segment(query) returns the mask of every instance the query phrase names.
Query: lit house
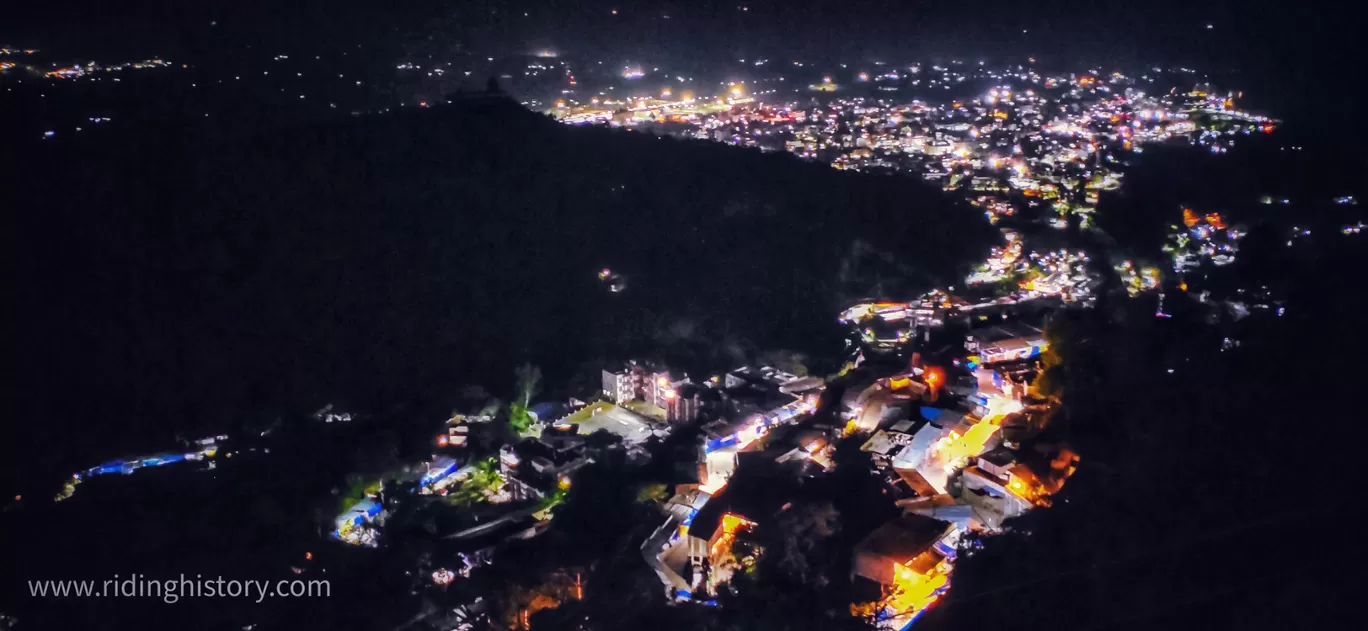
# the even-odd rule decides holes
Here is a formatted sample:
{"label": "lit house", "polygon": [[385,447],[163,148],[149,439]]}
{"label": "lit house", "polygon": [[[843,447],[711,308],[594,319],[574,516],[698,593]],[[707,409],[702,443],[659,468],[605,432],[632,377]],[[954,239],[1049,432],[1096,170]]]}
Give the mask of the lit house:
{"label": "lit house", "polygon": [[699,481],[704,489],[719,489],[735,469],[737,453],[744,447],[780,425],[786,425],[815,410],[819,394],[823,386],[820,380],[801,379],[771,368],[742,368],[727,374],[723,391],[727,418],[704,425],[701,444]]}
{"label": "lit house", "polygon": [[758,452],[747,452],[738,473],[726,487],[713,494],[686,524],[681,524],[681,534],[685,537],[695,596],[705,593],[715,593],[716,587],[728,580],[735,565],[733,546],[737,534],[744,530],[765,526],[773,516],[785,510],[797,482],[792,469],[779,464],[769,455]]}
{"label": "lit house", "polygon": [[977,357],[977,363],[984,365],[1032,358],[1037,357],[1046,346],[1042,330],[1019,322],[1008,322],[1001,324],[974,330],[966,337],[965,348],[970,354]]}
{"label": "lit house", "polygon": [[887,613],[894,616],[916,614],[933,604],[949,588],[949,577],[955,553],[955,542],[960,533],[952,524],[925,516],[909,514],[884,524],[863,539],[855,546],[852,573],[881,585],[887,598]]}
{"label": "lit house", "polygon": [[685,422],[695,420],[700,413],[702,401],[697,388],[687,377],[674,378],[667,370],[651,370],[635,362],[630,362],[624,369],[616,372],[604,370],[602,374],[602,391],[608,399],[619,405],[634,401],[641,400],[659,410],[664,419],[673,422]]}
{"label": "lit house", "polygon": [[1077,456],[1067,449],[1061,449],[1048,462],[1032,466],[1019,462],[1013,452],[1000,448],[979,455],[975,464],[963,470],[961,500],[974,508],[982,523],[988,528],[999,529],[1006,520],[1022,515],[1033,507],[1049,505],[1051,495],[1059,490],[1076,468]]}

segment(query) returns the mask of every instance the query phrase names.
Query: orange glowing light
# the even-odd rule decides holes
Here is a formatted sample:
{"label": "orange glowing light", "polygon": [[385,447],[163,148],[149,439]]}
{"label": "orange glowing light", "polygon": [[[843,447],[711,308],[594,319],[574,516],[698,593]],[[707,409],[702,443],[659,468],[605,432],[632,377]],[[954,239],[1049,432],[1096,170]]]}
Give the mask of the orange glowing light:
{"label": "orange glowing light", "polygon": [[312,560],[313,556],[311,552],[306,551],[305,555],[305,559],[308,560]]}
{"label": "orange glowing light", "polygon": [[725,534],[733,534],[742,528],[749,528],[754,527],[755,523],[740,516],[732,513],[728,513],[723,515],[721,522],[722,529]]}
{"label": "orange glowing light", "polygon": [[1190,228],[1195,226],[1199,221],[1198,216],[1189,208],[1183,208],[1183,221],[1184,225]]}
{"label": "orange glowing light", "polygon": [[889,601],[889,608],[900,613],[913,613],[929,607],[939,599],[939,593],[948,583],[948,573],[938,564],[924,574],[900,563],[895,563],[894,582],[896,587],[895,596]]}

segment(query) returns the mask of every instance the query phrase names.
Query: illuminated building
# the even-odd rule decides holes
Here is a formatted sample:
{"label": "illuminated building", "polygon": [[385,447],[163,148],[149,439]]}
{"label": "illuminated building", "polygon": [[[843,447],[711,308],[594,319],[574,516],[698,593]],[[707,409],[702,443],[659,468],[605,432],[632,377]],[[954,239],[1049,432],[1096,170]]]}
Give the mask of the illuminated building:
{"label": "illuminated building", "polygon": [[984,365],[1001,362],[1013,361],[1037,357],[1046,346],[1042,331],[1029,325],[1014,321],[971,331],[966,338],[965,347],[970,354],[977,357],[977,363]]}
{"label": "illuminated building", "polygon": [[851,575],[874,581],[882,586],[887,597],[887,615],[914,614],[932,605],[949,588],[949,577],[955,552],[954,543],[959,533],[952,524],[912,513],[886,523],[868,535],[855,546]]}
{"label": "illuminated building", "polygon": [[459,464],[455,459],[445,456],[440,456],[429,463],[428,470],[422,476],[420,480],[420,485],[425,486],[430,486],[456,472]]}
{"label": "illuminated building", "polygon": [[624,369],[616,372],[606,370],[602,371],[602,391],[608,399],[620,405],[639,400],[657,408],[664,419],[673,422],[695,421],[701,411],[702,403],[698,388],[687,377],[675,378],[666,370],[651,370],[632,361]]}
{"label": "illuminated building", "polygon": [[1061,449],[1047,462],[1033,466],[1018,462],[1015,454],[1005,449],[995,449],[979,456],[975,465],[965,468],[961,481],[962,485],[961,500],[973,507],[982,524],[991,529],[1000,528],[1005,520],[1021,515],[1037,506],[1049,506],[1049,496],[1058,491],[1076,468],[1078,457],[1067,449]]}
{"label": "illuminated building", "polygon": [[671,390],[664,393],[666,414],[667,420],[674,422],[688,422],[698,419],[703,404],[699,386],[689,383],[679,383],[672,386]]}
{"label": "illuminated building", "polygon": [[695,586],[710,593],[731,574],[724,569],[726,559],[732,556],[732,544],[738,531],[753,528],[763,528],[777,514],[783,510],[796,487],[797,477],[777,464],[771,454],[760,452],[747,452],[737,473],[728,485],[714,493],[689,521],[685,534],[688,556],[699,573],[705,565],[711,568],[711,575],[699,575],[695,577]]}

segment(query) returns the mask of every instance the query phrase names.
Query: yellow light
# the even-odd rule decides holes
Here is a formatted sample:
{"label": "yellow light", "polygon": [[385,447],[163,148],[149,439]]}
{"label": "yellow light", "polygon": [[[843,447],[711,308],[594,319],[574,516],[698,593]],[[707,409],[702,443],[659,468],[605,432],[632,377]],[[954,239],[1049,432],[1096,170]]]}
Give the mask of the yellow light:
{"label": "yellow light", "polygon": [[753,522],[733,513],[727,513],[722,516],[721,523],[722,529],[725,534],[733,534],[742,528],[749,528],[755,525]]}

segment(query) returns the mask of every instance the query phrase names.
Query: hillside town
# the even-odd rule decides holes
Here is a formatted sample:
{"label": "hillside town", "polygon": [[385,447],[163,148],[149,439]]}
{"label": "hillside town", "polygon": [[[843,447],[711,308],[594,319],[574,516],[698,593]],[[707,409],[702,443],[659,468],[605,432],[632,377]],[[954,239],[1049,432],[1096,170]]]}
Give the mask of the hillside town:
{"label": "hillside town", "polygon": [[[1190,68],[1053,72],[1029,62],[995,65],[968,61],[815,65],[801,61],[738,59],[746,78],[714,83],[639,62],[598,64],[591,70],[547,50],[519,59],[521,74],[491,72],[487,91],[418,101],[413,111],[504,97],[499,81],[554,82],[556,97],[521,103],[566,125],[614,128],[698,144],[718,143],[863,175],[911,177],[940,190],[978,223],[981,212],[997,242],[972,254],[974,265],[903,294],[870,282],[869,294],[828,296],[837,347],[821,358],[754,346],[710,354],[711,365],[674,360],[664,347],[580,356],[576,379],[543,388],[541,370],[529,362],[517,367],[513,397],[468,384],[441,401],[380,412],[339,400],[296,418],[242,421],[254,431],[169,441],[162,450],[111,459],[73,472],[53,498],[66,509],[113,480],[221,474],[243,461],[335,439],[356,462],[340,463],[317,500],[317,542],[287,566],[296,574],[326,573],[322,557],[371,560],[385,553],[402,559],[406,594],[432,599],[406,626],[437,629],[533,628],[532,616],[585,596],[584,563],[556,566],[553,581],[508,579],[523,568],[500,565],[568,524],[564,516],[588,476],[606,475],[632,499],[633,521],[611,530],[627,544],[602,564],[624,563],[650,576],[649,592],[681,620],[700,608],[723,607],[766,556],[781,552],[757,542],[799,520],[845,499],[869,500],[842,515],[841,568],[849,567],[849,615],[882,630],[907,630],[952,593],[956,564],[1036,510],[1050,508],[1089,455],[1052,427],[1062,402],[1041,377],[1061,363],[1052,315],[1089,310],[1111,297],[1154,299],[1161,320],[1175,291],[1240,318],[1259,308],[1282,316],[1282,299],[1263,285],[1214,294],[1204,283],[1208,273],[1247,259],[1250,229],[1229,212],[1186,203],[1167,208],[1159,260],[1141,259],[1106,235],[1098,209],[1127,186],[1126,162],[1149,150],[1182,145],[1217,161],[1245,138],[1273,133],[1282,122],[1242,108],[1240,91],[1218,89]],[[124,81],[138,70],[192,70],[157,58],[117,64],[47,60],[36,50],[0,48],[0,75],[64,89]],[[648,267],[615,262],[585,270],[583,301],[626,302],[657,281]],[[275,54],[261,73],[283,97],[337,110],[337,103],[304,90],[314,59]],[[488,56],[483,67],[404,61],[395,70],[441,83],[511,64]],[[79,125],[43,131],[44,147],[59,147]],[[327,73],[327,84],[340,91],[363,85],[351,75]],[[476,591],[491,573],[517,589]],[[1312,234],[1298,225],[1285,234],[1289,250]],[[404,446],[368,444],[374,435],[402,436]],[[607,132],[568,129],[534,116],[538,124],[566,134]],[[531,343],[505,358],[538,357]],[[184,71],[177,78],[200,90],[199,75]],[[1263,196],[1265,207],[1288,206],[1289,199]],[[1362,221],[1342,226],[1343,236],[1360,234]],[[215,87],[243,81],[236,75],[215,77]],[[104,125],[111,117],[87,116],[76,122]],[[1338,196],[1335,205],[1357,206],[1354,196]],[[1225,338],[1221,350],[1239,347],[1239,339]]]}
{"label": "hillside town", "polygon": [[[1145,146],[1179,140],[1223,154],[1242,137],[1274,132],[1279,121],[1239,108],[1239,92],[1218,90],[1186,68],[1054,73],[1039,70],[1031,63],[996,67],[981,63],[919,64],[854,73],[845,84],[830,75],[809,86],[779,89],[786,76],[728,83],[712,98],[667,89],[659,95],[595,96],[588,103],[560,101],[547,112],[568,124],[598,123],[684,138],[707,140],[770,152],[785,152],[846,170],[912,174],[937,184],[948,194],[980,209],[991,223],[1002,228],[1004,242],[967,282],[972,285],[1010,281],[1008,289],[1069,297],[1087,290],[1070,280],[1086,272],[1082,254],[1048,249],[1040,236],[1025,245],[1019,228],[1039,224],[1060,231],[1093,229],[1100,194],[1122,188],[1124,174],[1116,168],[1126,156],[1143,153]],[[1136,272],[1137,282],[1150,289],[1157,285],[1161,270],[1151,266]],[[1217,263],[1230,261],[1235,250],[1225,247]]]}

